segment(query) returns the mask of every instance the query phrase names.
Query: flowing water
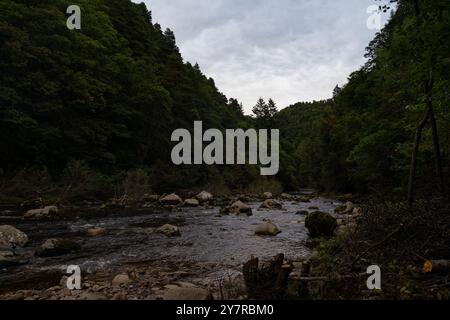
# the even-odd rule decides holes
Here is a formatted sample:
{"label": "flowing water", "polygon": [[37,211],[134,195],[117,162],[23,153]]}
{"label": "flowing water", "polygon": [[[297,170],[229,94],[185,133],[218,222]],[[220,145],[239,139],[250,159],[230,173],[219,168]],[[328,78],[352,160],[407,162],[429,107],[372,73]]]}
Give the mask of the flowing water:
{"label": "flowing water", "polygon": [[[217,272],[233,269],[240,270],[243,264],[252,255],[264,260],[283,252],[287,258],[294,260],[307,256],[309,251],[305,244],[308,234],[304,224],[305,216],[297,214],[300,210],[315,211],[315,207],[322,211],[332,213],[339,203],[318,196],[307,203],[283,201],[283,210],[259,210],[260,202],[250,204],[253,209],[253,216],[219,216],[219,208],[187,208],[180,212],[138,213],[91,218],[82,215],[63,221],[46,221],[32,222],[19,219],[20,211],[6,210],[0,213],[0,224],[8,223],[27,233],[31,241],[22,253],[29,258],[28,263],[18,267],[0,270],[0,288],[22,282],[24,274],[35,274],[35,282],[44,281],[38,275],[53,270],[62,270],[68,265],[79,265],[84,272],[91,273],[101,272],[110,269],[117,269],[126,264],[141,263],[148,261],[161,261],[161,263],[184,261],[195,263],[217,263]],[[56,237],[74,240],[82,245],[82,250],[76,253],[52,258],[38,258],[33,255],[34,249],[47,239]],[[269,219],[281,229],[282,233],[274,237],[263,237],[255,235],[255,229],[264,219]],[[169,223],[179,226],[182,237],[170,238],[154,232],[154,228]],[[108,234],[100,237],[87,237],[86,230],[95,227],[108,229]]]}

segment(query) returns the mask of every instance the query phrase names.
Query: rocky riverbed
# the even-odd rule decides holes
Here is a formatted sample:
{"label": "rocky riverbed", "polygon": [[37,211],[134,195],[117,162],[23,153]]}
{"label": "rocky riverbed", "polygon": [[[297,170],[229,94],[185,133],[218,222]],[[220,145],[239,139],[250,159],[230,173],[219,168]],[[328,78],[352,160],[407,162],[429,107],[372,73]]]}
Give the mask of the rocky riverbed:
{"label": "rocky riverbed", "polygon": [[[206,299],[212,297],[216,299],[241,299],[245,293],[242,278],[242,266],[252,256],[265,260],[283,252],[289,261],[300,261],[310,254],[307,244],[309,238],[305,223],[306,215],[314,211],[333,213],[341,203],[306,193],[273,197],[269,193],[256,198],[241,198],[204,202],[170,200],[176,202],[168,206],[152,204],[153,198],[147,203],[136,206],[108,206],[92,203],[61,209],[65,214],[55,214],[51,217],[33,216],[24,219],[28,210],[16,207],[2,207],[0,214],[0,225],[10,225],[24,233],[29,238],[25,246],[15,245],[13,249],[2,248],[4,254],[13,252],[14,257],[0,259],[0,299],[84,299],[88,300],[111,299]],[[67,290],[65,274],[69,265],[79,266],[82,274],[82,290]],[[258,235],[254,232],[268,223],[277,227],[272,235]],[[224,209],[223,203],[236,203],[239,199],[241,204]],[[63,245],[53,241],[64,241]],[[61,251],[54,249],[61,245]],[[247,208],[240,208],[243,203]]]}

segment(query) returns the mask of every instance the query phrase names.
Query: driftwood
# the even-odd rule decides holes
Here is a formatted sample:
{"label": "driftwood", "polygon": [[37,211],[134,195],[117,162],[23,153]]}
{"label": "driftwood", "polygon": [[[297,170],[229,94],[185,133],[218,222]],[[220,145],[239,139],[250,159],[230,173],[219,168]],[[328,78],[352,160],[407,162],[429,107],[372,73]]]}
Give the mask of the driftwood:
{"label": "driftwood", "polygon": [[450,260],[430,260],[425,262],[424,268],[424,272],[427,273],[449,273],[450,271]]}
{"label": "driftwood", "polygon": [[292,264],[284,264],[284,255],[280,254],[267,263],[260,266],[258,258],[252,257],[248,262],[244,264],[243,273],[249,299],[262,300],[279,300],[285,297],[288,284],[288,278],[293,269]]}

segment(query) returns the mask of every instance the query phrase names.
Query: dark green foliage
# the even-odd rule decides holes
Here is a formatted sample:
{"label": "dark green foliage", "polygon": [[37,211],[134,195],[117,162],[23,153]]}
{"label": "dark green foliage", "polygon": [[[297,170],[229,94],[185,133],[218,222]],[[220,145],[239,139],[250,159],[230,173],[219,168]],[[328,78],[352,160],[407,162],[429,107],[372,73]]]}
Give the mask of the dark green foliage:
{"label": "dark green foliage", "polygon": [[[342,88],[336,87],[331,100],[311,103],[298,103],[280,112],[276,120],[282,131],[284,153],[281,159],[281,177],[284,184],[292,188],[298,185],[311,185],[329,190],[351,192],[377,191],[384,192],[400,191],[405,196],[416,128],[423,118],[426,110],[424,83],[429,80],[431,69],[434,77],[433,100],[440,138],[443,162],[447,180],[450,166],[450,142],[448,133],[450,129],[449,105],[450,101],[449,87],[450,81],[450,1],[430,1],[398,1],[398,9],[384,29],[378,33],[367,49],[368,63],[350,76],[348,83]],[[427,127],[422,140],[419,160],[418,175],[419,187],[422,187],[422,196],[437,189],[436,184],[431,129]]]}
{"label": "dark green foliage", "polygon": [[207,174],[196,168],[175,168],[170,166],[171,132],[178,128],[192,128],[194,120],[203,120],[205,128],[231,128],[248,125],[238,101],[234,99],[229,100],[217,90],[213,80],[205,77],[198,66],[184,63],[176,44],[174,33],[168,29],[163,33],[158,26],[152,24],[151,14],[144,5],[133,4],[128,0],[81,0],[77,2],[82,12],[82,30],[69,31],[66,26],[66,9],[72,2],[63,0],[43,1],[19,1],[5,0],[0,3],[0,124],[1,147],[0,168],[7,172],[35,165],[46,166],[54,176],[60,176],[73,160],[81,160],[90,168],[108,175],[145,166],[155,168],[155,176],[160,177],[168,187],[192,185],[207,180]]}

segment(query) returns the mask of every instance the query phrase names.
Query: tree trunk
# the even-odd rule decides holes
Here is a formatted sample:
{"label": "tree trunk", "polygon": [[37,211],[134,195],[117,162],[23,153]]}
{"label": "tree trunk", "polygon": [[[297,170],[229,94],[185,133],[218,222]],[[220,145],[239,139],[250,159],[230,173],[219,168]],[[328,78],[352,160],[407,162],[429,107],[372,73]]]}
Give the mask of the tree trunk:
{"label": "tree trunk", "polygon": [[272,259],[271,261],[264,265],[260,266],[258,258],[252,257],[248,262],[244,264],[243,273],[247,289],[249,299],[262,300],[279,300],[284,298],[287,290],[289,276],[292,270],[292,265],[288,265],[284,264],[284,255],[280,254]]}
{"label": "tree trunk", "polygon": [[425,117],[418,127],[416,133],[414,148],[412,156],[409,179],[408,194],[408,203],[410,207],[413,204],[414,200],[414,186],[416,174],[417,162],[417,158],[419,150],[420,143],[422,136],[422,132],[429,119],[429,113],[428,111]]}
{"label": "tree trunk", "polygon": [[433,106],[432,92],[433,88],[433,76],[431,72],[430,81],[426,85],[426,90],[427,94],[426,101],[428,111],[428,115],[431,122],[433,141],[434,150],[435,158],[435,163],[436,175],[439,181],[439,188],[442,195],[445,196],[445,185],[442,166],[441,153],[439,139],[437,124]]}

